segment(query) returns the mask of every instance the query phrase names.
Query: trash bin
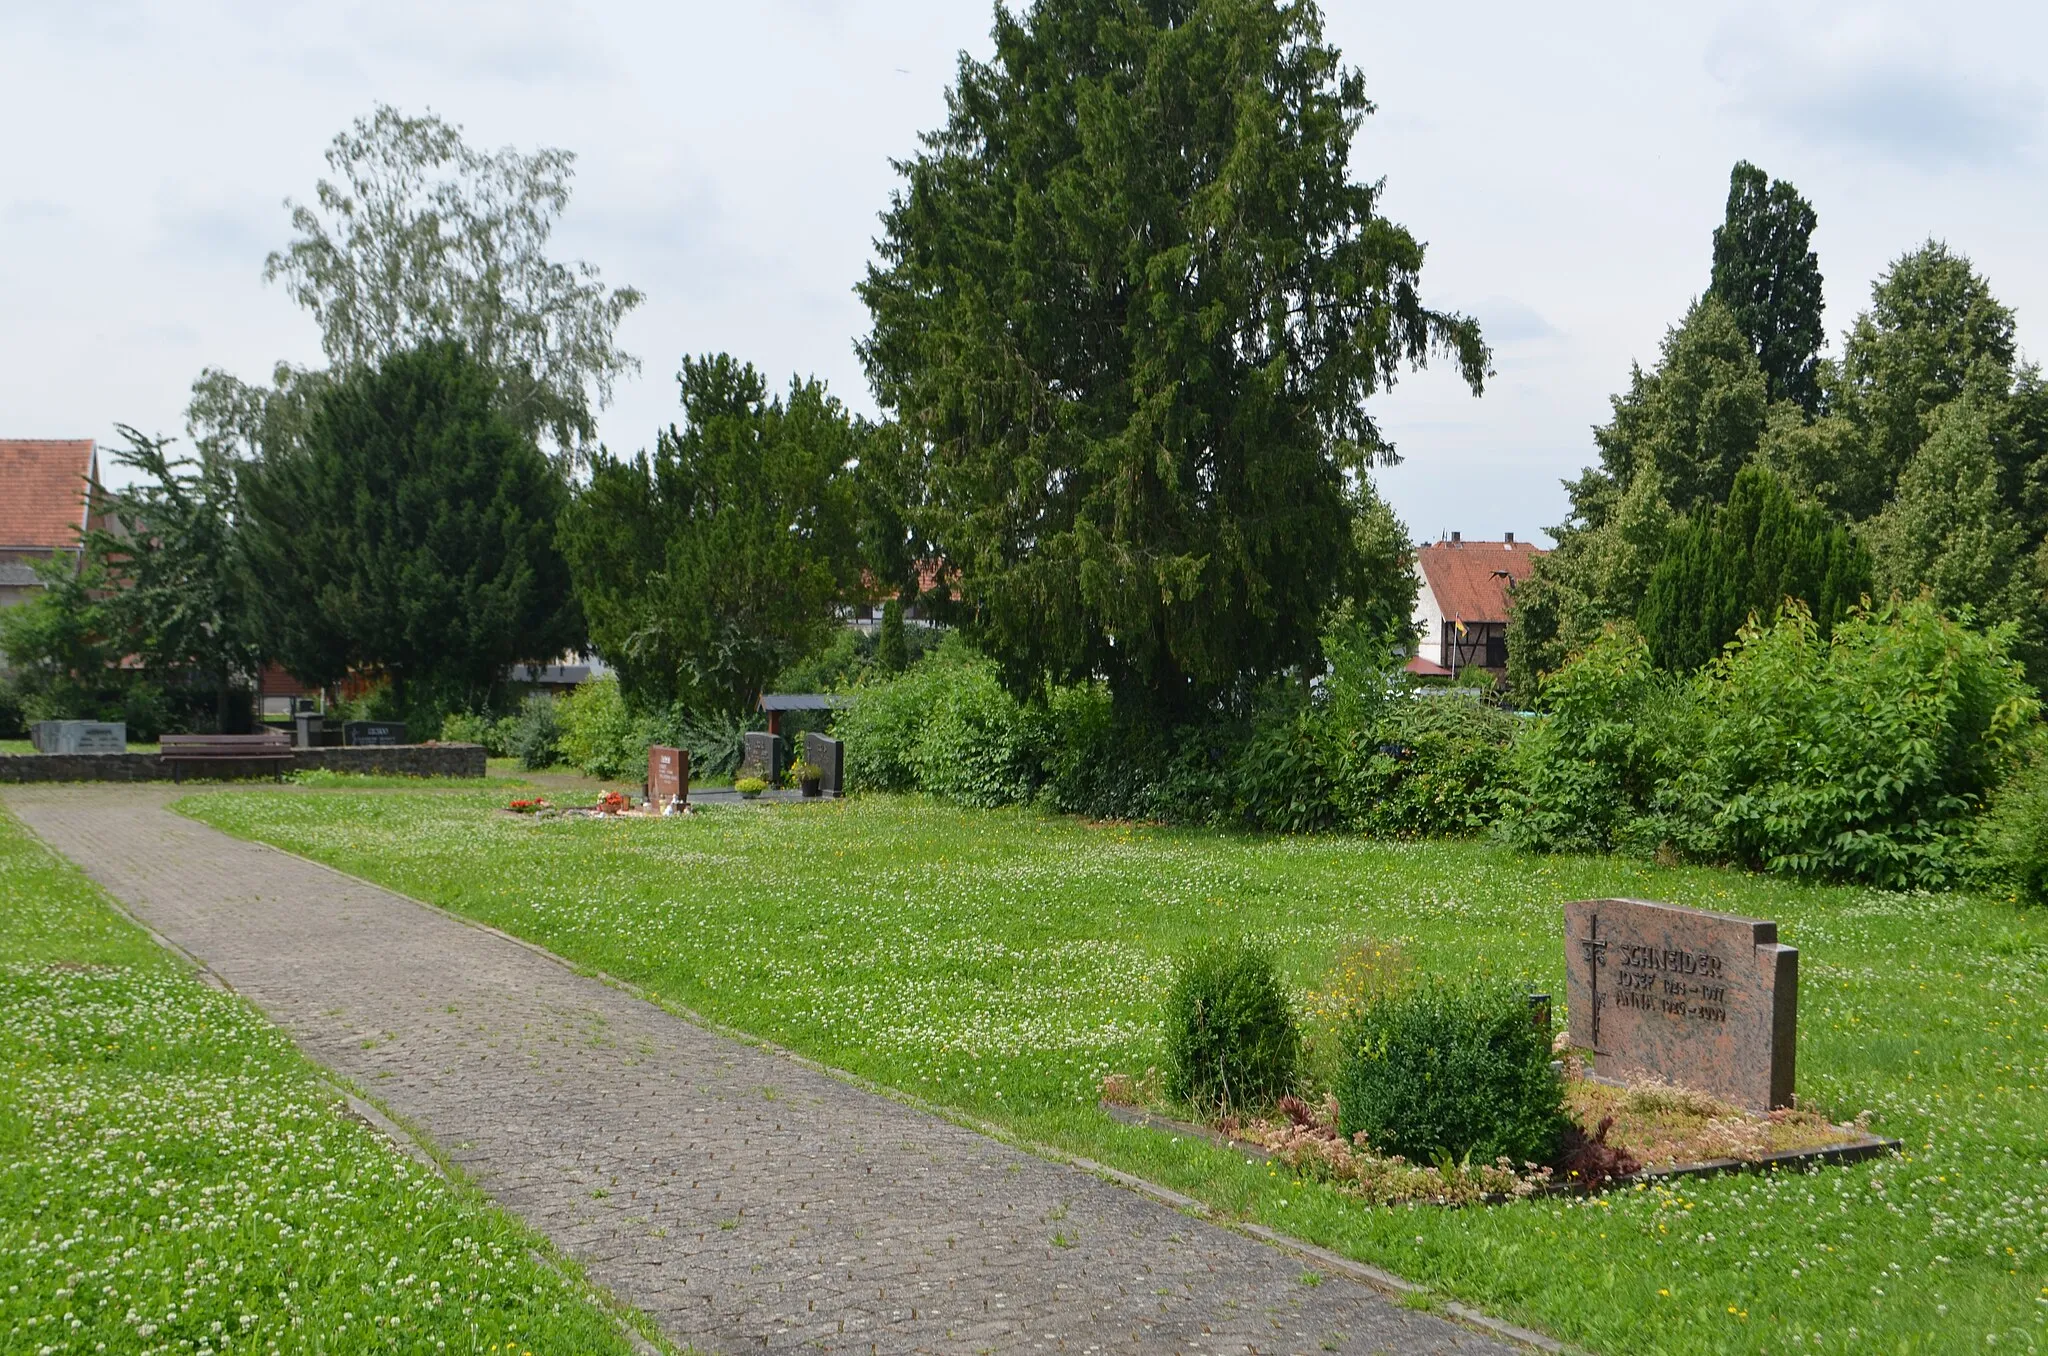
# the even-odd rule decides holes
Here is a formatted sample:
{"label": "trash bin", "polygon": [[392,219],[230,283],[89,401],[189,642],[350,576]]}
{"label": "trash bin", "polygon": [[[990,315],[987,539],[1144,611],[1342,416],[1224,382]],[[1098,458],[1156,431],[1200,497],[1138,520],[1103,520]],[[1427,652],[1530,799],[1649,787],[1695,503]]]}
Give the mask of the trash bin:
{"label": "trash bin", "polygon": [[320,746],[322,735],[324,718],[320,713],[303,711],[295,714],[295,747],[301,749],[310,749]]}

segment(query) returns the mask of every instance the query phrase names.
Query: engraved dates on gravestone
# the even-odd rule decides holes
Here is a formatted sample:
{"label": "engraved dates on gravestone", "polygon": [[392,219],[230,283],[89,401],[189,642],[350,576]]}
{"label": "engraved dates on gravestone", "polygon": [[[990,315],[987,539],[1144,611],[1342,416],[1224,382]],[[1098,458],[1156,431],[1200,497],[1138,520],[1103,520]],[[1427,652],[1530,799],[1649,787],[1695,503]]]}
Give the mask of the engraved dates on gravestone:
{"label": "engraved dates on gravestone", "polygon": [[404,723],[388,722],[359,722],[345,722],[344,729],[345,742],[350,747],[371,746],[397,746],[406,744],[407,728]]}
{"label": "engraved dates on gravestone", "polygon": [[647,775],[648,798],[655,811],[664,812],[673,804],[686,804],[688,797],[689,769],[689,754],[686,750],[655,745],[649,747]]}
{"label": "engraved dates on gravestone", "polygon": [[1619,1080],[1646,1077],[1681,1084],[1759,1113],[1792,1104],[1796,1046],[1797,950],[1777,943],[1776,923],[1646,901],[1606,899],[1571,902],[1564,906],[1570,1043],[1596,1053],[1596,1075]]}

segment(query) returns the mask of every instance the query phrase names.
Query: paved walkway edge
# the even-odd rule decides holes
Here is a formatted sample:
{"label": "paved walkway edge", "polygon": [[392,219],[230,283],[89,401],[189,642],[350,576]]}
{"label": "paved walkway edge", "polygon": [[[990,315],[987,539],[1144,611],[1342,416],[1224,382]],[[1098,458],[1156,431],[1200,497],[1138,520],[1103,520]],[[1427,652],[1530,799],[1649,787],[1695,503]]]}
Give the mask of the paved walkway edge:
{"label": "paved walkway edge", "polygon": [[[1007,1129],[819,1061],[750,1032],[734,1028],[632,982],[596,968],[580,965],[538,944],[432,902],[403,896],[458,923],[525,949],[573,973],[590,977],[704,1029],[755,1047],[833,1079],[963,1127],[1046,1160],[1067,1165],[1207,1222],[1257,1239],[1281,1251],[1308,1259],[1398,1299],[1433,1296],[1428,1288],[1396,1274],[1258,1224],[1221,1217],[1204,1202],[1107,1165],[1018,1135]],[[1544,1353],[1570,1353],[1582,1350],[1455,1301],[1433,1299],[1429,1307],[1473,1330]],[[402,893],[324,862],[256,839],[239,840],[396,894]],[[119,903],[116,907],[161,944],[200,970],[209,982],[225,989],[229,985],[200,960],[139,922]],[[377,1119],[420,1144],[398,1146],[407,1153],[432,1143],[426,1137],[394,1125],[380,1110]],[[178,801],[166,807],[182,816]]]}
{"label": "paved walkway edge", "polygon": [[[347,1076],[306,1055],[346,1113],[389,1142],[396,1151],[460,1189],[477,1195],[494,1209],[501,1209],[447,1161],[429,1136],[399,1123]],[[583,1291],[615,1324],[621,1335],[643,1356],[655,1356],[687,1350],[665,1341],[659,1346],[646,1334],[659,1329],[646,1317],[550,1253],[534,1251],[533,1258]],[[148,936],[154,944],[191,969],[202,983],[241,999],[239,992],[211,966],[137,917],[121,900],[95,883],[94,891],[118,915]],[[45,850],[76,871],[81,868],[17,819]],[[493,929],[486,929],[563,964],[568,964],[550,952]],[[428,905],[449,917],[460,919],[460,915]],[[552,1248],[552,1241],[526,1226]],[[268,1024],[270,1019],[259,1011],[258,1015]],[[291,857],[284,849],[270,848]]]}

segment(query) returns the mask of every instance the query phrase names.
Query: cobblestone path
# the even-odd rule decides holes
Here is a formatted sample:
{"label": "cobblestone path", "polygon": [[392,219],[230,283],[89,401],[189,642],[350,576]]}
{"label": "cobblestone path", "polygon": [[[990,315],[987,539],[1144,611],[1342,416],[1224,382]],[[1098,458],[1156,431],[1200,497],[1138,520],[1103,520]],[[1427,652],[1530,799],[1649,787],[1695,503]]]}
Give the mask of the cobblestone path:
{"label": "cobblestone path", "polygon": [[1510,1348],[1337,1276],[1307,1286],[1302,1260],[1066,1166],[1046,1161],[683,1020],[524,947],[406,898],[169,813],[167,788],[8,788],[5,799],[22,820],[162,934],[197,957],[284,1027],[312,1057],[353,1078],[440,1145],[491,1197],[529,1222],[677,1340],[714,1352],[780,1351],[1507,1352]]}

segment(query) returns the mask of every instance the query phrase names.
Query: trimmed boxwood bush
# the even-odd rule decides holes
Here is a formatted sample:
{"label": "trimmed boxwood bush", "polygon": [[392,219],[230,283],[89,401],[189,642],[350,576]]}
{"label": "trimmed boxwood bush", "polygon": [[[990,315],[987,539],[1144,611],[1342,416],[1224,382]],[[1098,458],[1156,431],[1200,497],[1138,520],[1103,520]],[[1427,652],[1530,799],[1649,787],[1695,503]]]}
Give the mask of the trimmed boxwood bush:
{"label": "trimmed boxwood bush", "polygon": [[1181,958],[1166,1000],[1167,1090],[1174,1098],[1211,1111],[1264,1107],[1292,1090],[1302,1047],[1288,996],[1276,974],[1269,950],[1245,941],[1214,941],[1196,947]]}
{"label": "trimmed boxwood bush", "polygon": [[1513,981],[1484,979],[1453,981],[1436,978],[1377,993],[1360,1008],[1346,1032],[1338,1082],[1339,1128],[1347,1138],[1364,1131],[1373,1150],[1426,1162],[1445,1154],[1459,1161],[1489,1162],[1503,1155],[1515,1163],[1551,1161],[1564,1125],[1562,1080],[1552,1067],[1549,1034],[1533,1022],[1527,987]]}

